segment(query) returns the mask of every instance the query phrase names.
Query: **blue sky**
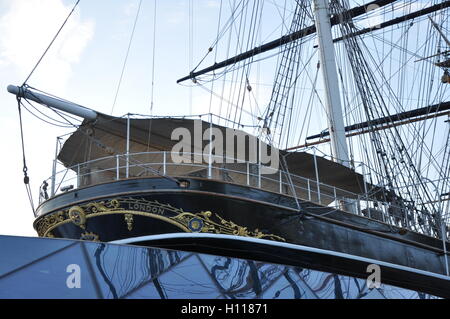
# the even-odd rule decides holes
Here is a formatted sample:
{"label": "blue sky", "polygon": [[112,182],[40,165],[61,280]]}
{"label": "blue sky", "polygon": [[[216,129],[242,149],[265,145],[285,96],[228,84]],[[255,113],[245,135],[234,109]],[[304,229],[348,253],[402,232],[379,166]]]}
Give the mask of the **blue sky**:
{"label": "blue sky", "polygon": [[[82,0],[66,26],[27,84],[36,88],[107,114],[111,114],[112,106],[136,14],[140,0]],[[0,225],[0,234],[35,236],[32,224],[34,220],[23,183],[22,162],[17,105],[15,98],[5,91],[8,84],[20,85],[24,80],[53,37],[75,2],[71,0],[0,0],[0,102],[2,109],[0,120],[0,138],[3,154],[1,161],[2,182],[0,188],[0,198],[6,207]],[[153,115],[181,115],[207,113],[210,100],[209,94],[201,89],[192,89],[192,105],[190,101],[191,88],[175,84],[177,79],[189,73],[190,64],[199,62],[217,35],[217,22],[220,0],[193,0],[194,10],[192,60],[190,62],[189,9],[189,0],[157,1],[154,103]],[[143,0],[141,10],[121,87],[113,115],[121,116],[127,113],[149,114],[151,101],[152,57],[153,48],[154,0]],[[37,199],[39,185],[51,175],[52,161],[54,157],[56,137],[70,132],[71,130],[52,127],[23,112],[25,142],[27,162],[35,204]],[[261,41],[278,36],[283,30],[270,20],[271,14],[279,15],[269,3],[266,36],[261,37]],[[271,89],[268,85],[260,95],[268,95]]]}
{"label": "blue sky", "polygon": [[[29,82],[31,86],[110,115],[139,0],[81,0],[79,7]],[[0,140],[2,148],[1,167],[0,199],[3,205],[0,227],[0,234],[35,236],[32,224],[34,220],[23,184],[22,163],[17,105],[14,97],[6,92],[7,85],[22,83],[52,38],[74,4],[76,0],[0,0],[0,102],[2,114],[0,118]],[[192,51],[192,61],[190,57],[189,14],[189,0],[157,0],[154,106],[153,115],[180,115],[208,113],[211,96],[201,88],[196,88],[191,91],[189,87],[175,84],[177,79],[188,74],[192,63],[196,65],[203,57],[217,36],[217,24],[220,0],[193,0],[194,12]],[[154,0],[143,0],[140,14],[122,83],[113,115],[120,116],[129,113],[150,114],[152,68]],[[54,157],[56,137],[71,132],[66,129],[55,128],[43,123],[24,112],[24,130],[27,161],[35,203],[37,199],[39,185],[51,175],[52,161]],[[265,42],[281,35],[285,30],[280,24],[280,3],[284,5],[285,1],[265,1],[264,24],[259,41]],[[264,102],[270,95],[274,71],[273,60],[262,61],[258,79],[253,72],[250,81],[262,83],[259,87],[254,86],[255,94]],[[317,133],[324,128],[318,120],[314,121],[309,132]],[[316,100],[317,106],[312,117],[324,117],[323,107]],[[218,62],[226,50],[226,41],[222,41],[218,50]],[[314,56],[310,67],[310,76],[314,77],[317,60]],[[309,95],[311,83],[307,80],[302,88]],[[201,66],[207,66],[214,62],[211,54]],[[248,112],[257,113],[256,109],[248,108]],[[213,99],[213,105],[219,105],[218,99]],[[419,7],[424,3],[417,0]],[[233,1],[222,1],[227,4]]]}
{"label": "blue sky", "polygon": [[[127,47],[138,6],[139,0],[83,0],[47,56],[31,78],[29,84],[34,87],[105,113],[110,114]],[[1,162],[2,182],[0,197],[5,206],[0,227],[0,234],[35,236],[32,226],[33,217],[22,181],[22,158],[20,146],[17,105],[14,97],[6,92],[6,85],[11,84],[21,85],[76,1],[60,0],[0,0],[0,102],[3,110],[0,119],[1,142],[3,151]],[[169,0],[157,2],[157,36],[156,40],[154,114],[164,115],[175,114],[187,114],[189,110],[189,89],[175,84],[176,79],[186,74],[189,68],[188,51],[188,1]],[[151,86],[154,0],[144,0],[122,85],[113,114],[119,116],[129,112],[149,114]],[[50,175],[56,137],[71,131],[46,125],[24,112],[24,129],[27,160],[34,198],[37,202],[37,188]],[[216,1],[195,0],[196,26],[203,25],[217,13]],[[196,31],[196,37],[204,41],[203,48],[207,50],[210,40],[206,34]]]}

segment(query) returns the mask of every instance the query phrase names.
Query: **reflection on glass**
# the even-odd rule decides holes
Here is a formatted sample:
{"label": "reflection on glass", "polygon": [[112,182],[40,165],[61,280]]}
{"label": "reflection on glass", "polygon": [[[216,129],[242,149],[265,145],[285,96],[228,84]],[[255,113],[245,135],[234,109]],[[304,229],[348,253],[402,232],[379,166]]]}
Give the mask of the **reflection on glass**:
{"label": "reflection on glass", "polygon": [[[0,298],[28,298],[32,299],[47,298],[55,299],[76,298],[98,298],[99,296],[91,279],[89,271],[86,271],[89,267],[84,258],[79,243],[63,250],[59,250],[58,254],[53,254],[44,259],[39,259],[34,262],[26,264],[5,276],[0,277]],[[76,265],[80,268],[79,276],[80,288],[69,288],[68,281],[73,274],[69,267],[71,265]]]}
{"label": "reflection on glass", "polygon": [[216,283],[222,294],[229,298],[255,298],[260,296],[271,284],[275,280],[281,276],[285,267],[283,266],[234,258],[205,255],[199,255],[210,275]]}
{"label": "reflection on glass", "polygon": [[[143,247],[107,244],[101,243],[0,236],[2,250],[0,268],[0,298],[154,298],[158,299],[175,298],[193,299],[198,298],[218,298],[235,299],[242,298],[279,299],[324,299],[401,298],[416,299],[437,298],[431,295],[383,284],[379,289],[368,289],[365,280],[357,278],[308,269],[235,258]],[[68,280],[75,274],[68,271],[68,265],[77,265],[80,270],[79,277],[80,287],[69,287]]]}
{"label": "reflection on glass", "polygon": [[[126,298],[147,284],[152,284],[158,291],[162,291],[157,278],[169,268],[177,264],[191,255],[185,252],[173,251],[168,251],[156,249],[148,249],[140,247],[127,246],[126,249],[119,245],[97,244],[86,244],[89,256],[93,261],[95,275],[100,282],[104,298]],[[159,297],[164,298],[162,292]]]}
{"label": "reflection on glass", "polygon": [[[1,249],[0,258],[0,276],[7,274],[7,273],[41,258],[44,258],[64,248],[74,244],[73,241],[59,240],[57,241],[49,239],[42,239],[39,243],[39,245],[30,245],[30,238],[22,237],[0,236],[0,245]],[[14,254],[14,258],[10,258],[8,257]],[[16,253],[20,250],[20,254]]]}
{"label": "reflection on glass", "polygon": [[182,262],[172,268],[170,272],[164,273],[160,278],[160,282],[167,297],[173,299],[189,298],[190,299],[218,298],[220,294],[215,284],[205,269],[202,265],[200,260],[195,255]]}

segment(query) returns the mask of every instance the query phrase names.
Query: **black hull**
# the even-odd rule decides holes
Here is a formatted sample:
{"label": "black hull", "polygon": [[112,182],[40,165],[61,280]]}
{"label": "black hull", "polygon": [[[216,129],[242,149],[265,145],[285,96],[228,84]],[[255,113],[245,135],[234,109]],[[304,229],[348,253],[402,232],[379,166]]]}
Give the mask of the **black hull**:
{"label": "black hull", "polygon": [[[165,178],[144,178],[127,180],[97,185],[62,194],[43,203],[39,208],[35,226],[40,236],[77,239],[108,241],[158,234],[200,232],[250,237],[300,245],[407,267],[421,271],[443,275],[445,270],[442,242],[433,238],[392,227],[377,221],[301,201],[299,212],[293,198],[249,187],[199,178],[191,178],[181,185]],[[398,270],[385,272],[383,280],[403,287],[432,293],[425,276],[400,275]],[[367,277],[366,268],[361,264],[334,260],[326,262],[317,258],[315,268],[323,267],[336,272],[356,274],[361,277]],[[280,252],[280,261],[297,266],[304,266],[305,260],[310,260],[301,254],[294,258]],[[438,295],[450,297],[450,287],[447,281],[437,281]],[[206,251],[195,242],[185,242],[186,249]],[[254,249],[236,244],[245,255],[255,253]],[[216,241],[213,252],[220,253],[220,241]],[[258,259],[268,258],[261,255],[251,255]],[[222,255],[231,249],[223,247]],[[158,242],[146,243],[157,247]],[[182,242],[177,242],[178,248],[183,246]],[[270,262],[278,262],[274,257]]]}

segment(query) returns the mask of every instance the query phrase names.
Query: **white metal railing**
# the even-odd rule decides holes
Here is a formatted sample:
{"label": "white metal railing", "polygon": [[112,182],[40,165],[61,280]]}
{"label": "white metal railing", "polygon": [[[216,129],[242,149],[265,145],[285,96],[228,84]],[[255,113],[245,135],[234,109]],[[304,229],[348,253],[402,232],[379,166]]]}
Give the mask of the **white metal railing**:
{"label": "white metal railing", "polygon": [[[192,169],[186,171],[186,176],[193,176],[193,169],[197,168],[206,170],[205,178],[219,179],[212,176],[213,171],[236,174],[244,176],[245,183],[237,183],[262,188],[268,188],[275,189],[272,184],[276,183],[278,192],[283,194],[283,189],[291,186],[287,181],[287,172],[280,170],[271,168],[260,163],[254,163],[237,161],[233,158],[225,157],[220,157],[223,165],[237,164],[242,166],[246,169],[240,170],[227,167],[220,167],[217,163],[219,157],[214,155],[210,156],[211,160],[207,162],[175,163],[169,160],[172,152],[141,152],[143,153],[123,154],[100,158],[71,166],[59,171],[55,171],[53,176],[46,180],[51,185],[54,190],[46,198],[50,198],[69,189],[75,189],[80,187],[80,181],[87,177],[104,173],[111,173],[109,180],[104,174],[102,182],[117,180],[126,179],[126,171],[130,171],[134,168],[141,169],[147,173],[143,176],[154,175],[159,175],[163,176],[167,174],[171,167],[184,167]],[[339,193],[341,197],[358,198],[357,194],[332,186],[299,176],[294,174],[290,174],[291,179],[295,182],[307,185],[307,187],[295,185],[295,189],[301,190],[307,192],[308,196],[301,199],[310,200],[315,196],[311,195],[315,193],[317,198],[316,202],[321,203],[323,197],[323,201],[334,201]],[[160,155],[162,161],[147,162],[143,162],[136,159],[140,156],[151,156],[153,155]],[[190,158],[194,156],[203,156],[203,154],[197,153],[183,153],[181,157]],[[266,171],[272,170],[273,174],[262,174],[262,166]],[[101,163],[107,163],[114,162],[114,165],[104,166],[100,168]],[[273,187],[264,187],[264,182],[270,182]],[[140,176],[129,174],[131,178]],[[41,196],[41,201],[45,200],[45,196]],[[331,193],[335,195],[331,196],[324,193]],[[263,175],[270,175],[273,177],[268,177]],[[311,184],[315,185],[314,190]]]}
{"label": "white metal railing", "polygon": [[[188,153],[178,154],[187,160],[183,163],[172,161],[172,152],[147,152],[112,155],[77,164],[59,171],[54,170],[54,174],[45,183],[40,190],[40,203],[61,193],[82,187],[110,181],[116,181],[131,178],[150,176],[202,177],[255,187],[290,196],[318,204],[322,207],[330,207],[363,216],[380,220],[388,224],[399,226],[417,231],[414,227],[418,222],[406,213],[406,217],[402,222],[395,212],[399,213],[406,208],[395,206],[389,203],[378,201],[364,194],[357,194],[332,186],[320,182],[317,172],[315,180],[310,179],[283,171],[272,169],[273,174],[262,174],[262,167],[267,171],[271,169],[259,163],[237,161],[233,158],[208,154],[203,159],[203,154],[197,153]],[[432,234],[435,226],[425,223],[421,232]],[[203,161],[197,162],[191,161],[196,157],[201,157]],[[52,191],[48,195],[48,185]]]}

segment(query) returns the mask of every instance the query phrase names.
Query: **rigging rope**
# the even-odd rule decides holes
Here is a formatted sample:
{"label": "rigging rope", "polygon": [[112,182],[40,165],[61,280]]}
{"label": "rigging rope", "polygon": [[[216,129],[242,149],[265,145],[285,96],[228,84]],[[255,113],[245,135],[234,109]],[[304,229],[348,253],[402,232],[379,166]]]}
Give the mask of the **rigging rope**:
{"label": "rigging rope", "polygon": [[[379,170],[383,176],[378,182],[389,191],[383,194],[385,202],[391,202],[402,207],[401,223],[411,227],[416,223],[422,224],[419,219],[428,218],[429,226],[434,228],[430,213],[423,206],[420,210],[416,207],[424,204],[424,200],[431,202],[431,197],[421,178],[420,167],[420,158],[425,132],[420,136],[419,131],[409,144],[404,142],[400,131],[394,126],[393,129],[375,133],[371,127],[371,139],[378,161]],[[397,95],[404,96],[405,73],[401,73],[398,77],[398,95],[394,93],[390,84],[380,69],[381,64],[377,66],[375,71],[380,73],[383,84],[377,83],[370,69],[369,61],[376,65],[374,58],[363,42],[359,45],[357,37],[347,36],[352,34],[351,25],[347,21],[340,26],[348,56],[365,114],[368,119],[378,118],[391,115],[387,105],[385,95],[395,107],[402,109],[402,105]],[[413,151],[414,142],[419,146],[419,163],[414,163],[412,155],[416,155]],[[412,24],[404,27],[403,40],[402,46],[406,47],[408,31]],[[408,61],[405,49],[400,56],[400,64]],[[334,0],[335,10],[339,11],[339,4]],[[433,214],[437,212],[436,207],[431,205]],[[366,49],[366,54],[363,59],[362,48]],[[426,98],[429,100],[431,96],[431,88]],[[402,185],[410,185],[402,190]],[[394,218],[400,218],[395,216],[395,212],[391,212]]]}
{"label": "rigging rope", "polygon": [[136,16],[134,22],[133,27],[130,38],[127,50],[122,69],[115,95],[115,96],[111,111],[111,115],[112,115],[115,107],[120,89],[124,74],[128,59],[130,51],[134,36],[136,27],[140,13],[142,4],[142,0],[140,0]]}
{"label": "rigging rope", "polygon": [[22,117],[21,106],[22,104],[21,99],[18,95],[17,100],[18,104],[19,120],[20,127],[21,141],[22,150],[23,164],[24,182],[28,197],[32,210],[34,215],[36,215],[34,205],[33,198],[30,186],[30,179],[28,175],[28,168],[26,162],[25,144],[24,139],[23,128]]}
{"label": "rigging rope", "polygon": [[[32,193],[30,185],[30,179],[28,175],[28,168],[26,162],[26,157],[24,137],[23,131],[22,112],[22,107],[23,107],[34,116],[46,122],[58,126],[62,126],[57,124],[51,123],[41,118],[29,110],[23,105],[21,96],[24,95],[20,93],[17,97],[18,108],[21,140],[23,163],[24,182],[26,189],[28,198],[34,215],[36,215]],[[75,4],[51,41],[29,74],[24,81],[22,85],[18,90],[23,91],[23,88],[27,86],[27,83],[38,67],[47,54],[58,37],[79,4],[81,0],[77,0]],[[50,119],[62,124],[62,123],[53,119],[39,111],[38,112]],[[27,102],[34,108],[34,107],[28,100]]]}
{"label": "rigging rope", "polygon": [[153,34],[153,38],[152,59],[152,71],[151,92],[151,98],[150,115],[154,114],[153,113],[154,103],[154,89],[155,69],[155,64],[156,44],[156,27],[157,7],[157,2],[158,1],[154,0],[154,13]]}
{"label": "rigging rope", "polygon": [[77,0],[77,1],[67,17],[52,40],[49,45],[32,70],[28,76],[23,83],[24,86],[28,81],[43,59],[57,38],[69,19],[73,13],[80,2],[82,0]]}
{"label": "rigging rope", "polygon": [[[194,29],[194,25],[193,0],[189,0],[189,26],[188,30],[189,36],[189,53],[188,51],[189,59],[189,69],[192,70],[193,64],[193,53]],[[193,109],[193,89],[191,86],[189,89],[189,110],[188,114],[192,115]]]}

